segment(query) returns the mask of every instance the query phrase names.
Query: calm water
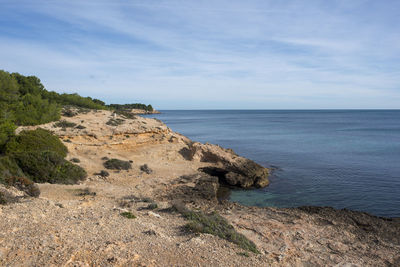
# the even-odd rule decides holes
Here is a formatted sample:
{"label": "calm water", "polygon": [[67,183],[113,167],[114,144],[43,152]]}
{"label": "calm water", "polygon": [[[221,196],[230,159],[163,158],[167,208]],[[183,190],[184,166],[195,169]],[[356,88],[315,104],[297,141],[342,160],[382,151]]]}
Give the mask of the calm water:
{"label": "calm water", "polygon": [[254,160],[264,166],[275,166],[279,168],[271,178],[270,186],[264,189],[245,191],[240,190],[231,192],[231,200],[247,205],[286,207],[293,207],[305,205],[328,206],[364,211],[381,216],[400,217],[400,110],[392,111],[292,111],[236,110],[210,111],[165,111],[156,117],[162,120],[172,129],[183,134],[196,141],[218,144],[224,147],[233,149],[239,154]]}

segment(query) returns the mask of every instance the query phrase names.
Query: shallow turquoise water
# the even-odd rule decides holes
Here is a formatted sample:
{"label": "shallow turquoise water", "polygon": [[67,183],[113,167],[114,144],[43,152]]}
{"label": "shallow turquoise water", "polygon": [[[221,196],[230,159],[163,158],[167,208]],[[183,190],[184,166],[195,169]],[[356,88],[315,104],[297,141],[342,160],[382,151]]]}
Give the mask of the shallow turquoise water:
{"label": "shallow turquoise water", "polygon": [[274,166],[279,168],[271,178],[271,184],[267,188],[248,191],[237,190],[232,192],[230,199],[248,205],[287,207],[293,207],[305,205],[330,206],[364,211],[381,216],[400,217],[400,110],[325,110],[321,111],[313,110],[306,111],[284,110],[207,110],[205,111],[165,111],[156,117],[162,120],[171,128],[197,141],[213,143],[226,147],[267,167]]}

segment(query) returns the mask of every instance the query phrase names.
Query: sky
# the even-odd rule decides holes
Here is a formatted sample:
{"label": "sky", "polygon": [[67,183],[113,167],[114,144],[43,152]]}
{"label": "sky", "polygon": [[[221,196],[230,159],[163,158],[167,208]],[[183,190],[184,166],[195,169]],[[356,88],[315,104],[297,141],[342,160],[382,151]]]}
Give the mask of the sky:
{"label": "sky", "polygon": [[76,92],[82,95],[101,99],[108,103],[151,103],[156,109],[379,109],[400,109],[400,0],[371,1],[355,0],[328,1],[324,0],[290,1],[266,0],[257,1],[229,0],[204,1],[200,0],[137,1],[125,0],[0,0],[0,70],[38,76],[48,90],[70,93]]}

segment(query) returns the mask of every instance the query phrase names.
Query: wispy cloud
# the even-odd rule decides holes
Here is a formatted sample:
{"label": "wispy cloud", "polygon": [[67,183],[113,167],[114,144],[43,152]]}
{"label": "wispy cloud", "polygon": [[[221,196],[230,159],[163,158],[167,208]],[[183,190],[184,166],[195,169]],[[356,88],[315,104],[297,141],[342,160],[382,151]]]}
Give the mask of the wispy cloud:
{"label": "wispy cloud", "polygon": [[144,101],[153,103],[160,108],[400,108],[400,48],[399,17],[400,5],[395,1],[386,1],[378,5],[373,1],[293,1],[289,2],[263,1],[113,1],[109,0],[63,1],[57,0],[19,1],[3,0],[0,16],[0,60],[4,69],[38,75],[49,89],[71,91],[103,98],[110,102]]}

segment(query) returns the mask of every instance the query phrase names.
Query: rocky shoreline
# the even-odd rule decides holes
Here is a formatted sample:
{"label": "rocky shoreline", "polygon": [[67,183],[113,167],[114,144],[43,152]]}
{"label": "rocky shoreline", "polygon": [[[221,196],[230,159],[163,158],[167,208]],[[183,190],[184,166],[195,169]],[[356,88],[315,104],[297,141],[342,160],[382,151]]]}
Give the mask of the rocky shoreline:
{"label": "rocky shoreline", "polygon": [[[400,266],[400,219],[376,217],[365,213],[347,210],[337,210],[327,207],[303,207],[287,209],[248,207],[217,198],[222,184],[244,188],[261,187],[267,186],[269,170],[224,148],[214,145],[197,143],[171,130],[159,120],[141,117],[127,118],[104,110],[63,118],[82,127],[60,128],[51,123],[39,126],[54,131],[69,149],[68,159],[79,159],[79,165],[86,169],[89,175],[88,179],[79,185],[39,184],[41,194],[39,198],[26,197],[23,192],[10,188],[0,187],[2,191],[13,196],[20,201],[6,205],[0,205],[0,266],[230,266]],[[195,234],[185,230],[186,218],[171,208],[178,205],[206,213],[215,212],[222,216],[237,232],[243,235],[257,246],[259,254],[246,251],[235,244],[216,236],[205,233]],[[108,176],[101,175],[105,158],[114,158],[132,162],[132,169],[110,171]],[[118,121],[119,125],[109,124],[110,120]],[[130,219],[120,214],[132,214]],[[37,127],[23,127],[31,130]]]}

